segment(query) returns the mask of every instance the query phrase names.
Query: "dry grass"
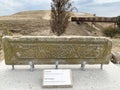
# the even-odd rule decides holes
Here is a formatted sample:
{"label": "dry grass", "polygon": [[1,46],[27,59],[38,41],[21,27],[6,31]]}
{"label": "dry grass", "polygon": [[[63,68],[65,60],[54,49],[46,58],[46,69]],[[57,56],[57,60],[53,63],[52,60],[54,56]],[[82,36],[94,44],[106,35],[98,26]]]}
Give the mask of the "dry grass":
{"label": "dry grass", "polygon": [[120,52],[120,38],[115,38],[117,39],[112,39],[113,46],[112,51],[116,52]]}
{"label": "dry grass", "polygon": [[[28,35],[53,35],[52,31],[51,33],[50,24],[50,19],[51,15],[50,17],[51,12],[48,10],[40,10],[38,11],[27,11],[21,12],[8,16],[0,17],[0,33],[2,33],[3,29],[1,26],[3,25],[5,26],[11,31],[15,34]],[[64,35],[80,35],[84,36],[93,35],[98,35],[98,36],[102,34],[100,34],[101,32],[101,28],[102,30],[104,26],[105,28],[105,26],[104,22],[103,24],[100,23],[95,25],[95,27],[91,27],[91,23],[87,23],[80,25],[76,24],[75,22],[71,22],[68,27]],[[84,13],[71,13],[71,16],[85,16],[89,17],[88,16],[92,17],[93,16],[92,14]],[[112,24],[106,24],[106,26],[107,26]],[[99,28],[100,30],[96,29]]]}

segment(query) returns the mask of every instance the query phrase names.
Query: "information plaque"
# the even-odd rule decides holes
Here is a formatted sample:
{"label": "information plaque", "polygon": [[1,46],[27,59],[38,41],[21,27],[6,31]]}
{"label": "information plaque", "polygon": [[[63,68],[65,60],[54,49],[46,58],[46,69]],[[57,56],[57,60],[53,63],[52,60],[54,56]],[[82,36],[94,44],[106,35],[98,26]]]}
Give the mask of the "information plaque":
{"label": "information plaque", "polygon": [[71,88],[73,86],[72,83],[72,77],[71,70],[69,69],[51,69],[47,70],[44,70],[43,73],[43,87],[46,88],[57,88],[55,87],[62,88]]}

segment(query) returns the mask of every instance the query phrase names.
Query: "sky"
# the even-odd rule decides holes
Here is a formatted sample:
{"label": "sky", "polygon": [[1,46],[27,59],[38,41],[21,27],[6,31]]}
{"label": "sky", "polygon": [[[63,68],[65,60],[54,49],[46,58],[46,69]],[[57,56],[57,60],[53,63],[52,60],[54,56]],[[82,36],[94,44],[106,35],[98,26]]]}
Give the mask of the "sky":
{"label": "sky", "polygon": [[[110,17],[119,16],[120,14],[120,0],[71,0],[73,7],[76,7],[78,10],[78,12],[83,12],[87,13],[96,14],[98,16],[103,16]],[[38,10],[50,10],[51,8],[50,9],[50,5],[52,1],[53,0],[0,0],[0,16],[9,15],[19,12],[23,11]]]}

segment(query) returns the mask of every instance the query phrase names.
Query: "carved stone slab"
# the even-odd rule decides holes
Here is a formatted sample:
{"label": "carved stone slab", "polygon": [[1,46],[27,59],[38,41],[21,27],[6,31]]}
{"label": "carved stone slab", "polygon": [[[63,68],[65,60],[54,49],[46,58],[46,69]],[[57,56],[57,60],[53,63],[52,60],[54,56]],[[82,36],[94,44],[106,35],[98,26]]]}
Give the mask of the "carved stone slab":
{"label": "carved stone slab", "polygon": [[59,60],[59,63],[66,64],[77,64],[83,62],[81,61],[85,61],[89,64],[101,64],[99,63],[108,64],[109,62],[112,44],[110,40],[102,37],[94,37],[68,36],[59,36],[61,37],[55,36],[24,36],[18,37],[10,36],[6,36],[4,37],[3,38],[3,44],[5,59],[6,64],[11,65],[29,64],[27,63],[30,61],[31,61],[35,64],[51,64],[55,63],[56,60]]}

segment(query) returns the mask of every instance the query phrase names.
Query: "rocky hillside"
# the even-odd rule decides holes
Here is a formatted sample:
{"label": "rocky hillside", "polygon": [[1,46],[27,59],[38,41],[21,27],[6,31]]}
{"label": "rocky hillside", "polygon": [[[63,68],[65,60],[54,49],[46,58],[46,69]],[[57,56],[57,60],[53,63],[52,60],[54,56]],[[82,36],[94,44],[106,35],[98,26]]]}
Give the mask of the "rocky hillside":
{"label": "rocky hillside", "polygon": [[[2,34],[3,30],[8,30],[14,34],[15,35],[20,35],[18,34],[27,35],[55,35],[51,32],[50,27],[50,22],[49,24],[50,18],[50,11],[46,10],[40,10],[38,11],[27,11],[21,12],[8,16],[4,16],[0,17],[0,34]],[[101,23],[96,24],[91,27],[91,23],[86,23],[78,24],[75,22],[71,22],[70,20],[70,23],[64,35],[78,35],[85,36],[94,35],[98,35],[96,36],[102,35],[101,28],[102,30],[104,26],[105,27],[111,25],[111,24],[106,25],[108,24],[103,25],[105,24],[99,24]],[[84,16],[84,17],[88,16],[93,17],[93,15],[92,14],[84,13],[71,13],[71,16]]]}

